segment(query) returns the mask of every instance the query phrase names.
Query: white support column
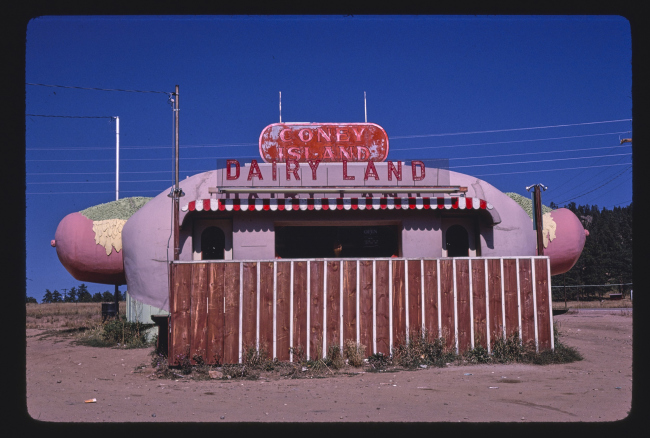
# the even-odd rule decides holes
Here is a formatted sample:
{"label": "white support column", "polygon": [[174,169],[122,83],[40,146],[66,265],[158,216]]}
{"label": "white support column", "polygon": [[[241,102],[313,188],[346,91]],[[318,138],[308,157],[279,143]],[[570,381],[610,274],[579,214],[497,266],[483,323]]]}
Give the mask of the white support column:
{"label": "white support column", "polygon": [[437,267],[437,299],[438,307],[437,305],[438,315],[438,337],[442,337],[441,324],[441,280],[440,263],[440,259],[436,259]]}
{"label": "white support column", "polygon": [[372,301],[373,311],[372,313],[373,317],[373,339],[372,354],[377,353],[377,347],[376,342],[377,338],[376,325],[376,315],[377,311],[376,302],[376,260],[373,260],[373,303]]}
{"label": "white support column", "polygon": [[360,316],[360,262],[357,258],[356,265],[356,292],[355,297],[356,295],[356,343],[359,344],[360,342],[360,327],[361,323]]}
{"label": "white support column", "polygon": [[389,352],[392,356],[393,340],[393,308],[392,291],[393,287],[392,274],[392,260],[388,260],[388,274],[389,296]]}
{"label": "white support column", "polygon": [[342,260],[340,262],[340,270],[339,268],[340,276],[340,291],[339,295],[340,301],[340,305],[339,309],[340,315],[339,321],[340,329],[340,346],[342,352],[344,347],[343,330],[344,326],[343,321],[343,314],[344,316],[343,307],[343,293],[344,295],[343,268],[344,264]]}
{"label": "white support column", "polygon": [[290,263],[290,301],[289,305],[290,309],[289,339],[290,345],[290,361],[293,362],[293,347],[294,349],[293,340],[293,304],[294,282],[294,263],[292,260]]}
{"label": "white support column", "polygon": [[257,273],[256,296],[256,348],[259,353],[260,329],[260,263],[258,260],[257,265]]}
{"label": "white support column", "polygon": [[420,259],[421,275],[421,279],[420,277],[421,283],[421,318],[422,322],[421,327],[421,331],[422,335],[424,335],[426,326],[425,323],[425,296],[424,292],[425,288],[424,283],[424,259]]}
{"label": "white support column", "polygon": [[472,261],[471,257],[468,261],[469,279],[469,291],[470,313],[470,345],[471,349],[475,349],[474,327],[474,323],[473,300],[473,290],[472,267]]}
{"label": "white support column", "polygon": [[549,315],[551,346],[551,348],[554,352],[554,335],[552,305],[552,294],[551,277],[550,258],[546,258],[547,266],[547,287],[548,293],[549,311]]}
{"label": "white support column", "polygon": [[274,359],[277,358],[277,261],[274,261],[273,264],[273,348],[273,352],[272,354]]}
{"label": "white support column", "polygon": [[458,318],[457,295],[456,262],[456,258],[452,259],[453,275],[453,289],[454,311],[454,318],[455,348],[456,354],[459,354],[458,328]]}
{"label": "white support column", "polygon": [[311,300],[310,293],[310,261],[308,260],[306,265],[307,273],[307,280],[306,315],[306,355],[307,359],[312,359],[310,355],[310,304]]}
{"label": "white support column", "polygon": [[521,302],[520,281],[519,258],[516,258],[516,268],[517,290],[517,299],[518,321],[518,329],[520,344],[523,343],[522,330]]}
{"label": "white support column", "polygon": [[504,277],[503,258],[500,258],[500,262],[501,292],[502,316],[502,323],[503,325],[502,330],[502,334],[505,341],[506,338],[506,327],[505,306],[505,302],[504,281]]}
{"label": "white support column", "polygon": [[243,262],[240,262],[240,276],[239,311],[239,337],[238,341],[239,347],[239,363],[242,363],[243,359],[242,351],[243,352],[242,346],[243,336],[242,332],[243,324]]}
{"label": "white support column", "polygon": [[488,353],[491,353],[491,348],[490,341],[491,343],[490,330],[490,314],[489,297],[488,264],[488,260],[484,259],[485,286],[486,306],[486,321],[487,341],[486,339]]}
{"label": "white support column", "polygon": [[323,291],[323,347],[322,356],[324,359],[327,355],[327,266],[328,262],[324,260],[323,265],[324,270]]}
{"label": "white support column", "polygon": [[[531,258],[531,268],[532,274],[531,278],[532,284],[533,306],[534,312],[534,322],[535,338],[535,342],[536,352],[539,352],[538,333],[537,311],[536,294],[536,284],[535,263],[535,259]],[[551,314],[551,321],[552,319],[552,312]]]}
{"label": "white support column", "polygon": [[408,345],[409,339],[410,326],[409,315],[409,293],[408,270],[408,260],[404,259],[405,285],[404,293],[405,293],[405,321],[406,341]]}

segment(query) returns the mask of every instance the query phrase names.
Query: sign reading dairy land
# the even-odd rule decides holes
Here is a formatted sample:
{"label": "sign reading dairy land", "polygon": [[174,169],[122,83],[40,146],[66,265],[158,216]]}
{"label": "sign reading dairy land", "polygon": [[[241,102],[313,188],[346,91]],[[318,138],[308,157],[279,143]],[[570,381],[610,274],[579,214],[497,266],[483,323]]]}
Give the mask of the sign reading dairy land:
{"label": "sign reading dairy land", "polygon": [[384,129],[374,123],[276,123],[267,126],[261,133],[259,141],[259,149],[261,157],[266,163],[291,161],[300,162],[307,162],[311,160],[318,160],[322,162],[352,162],[385,161],[388,155],[389,145],[388,137]]}

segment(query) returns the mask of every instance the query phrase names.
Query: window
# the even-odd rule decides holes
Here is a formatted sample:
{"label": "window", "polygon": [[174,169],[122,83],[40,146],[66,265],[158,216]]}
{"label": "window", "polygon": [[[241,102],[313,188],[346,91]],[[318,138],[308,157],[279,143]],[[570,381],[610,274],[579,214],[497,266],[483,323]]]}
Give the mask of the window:
{"label": "window", "polygon": [[275,233],[275,241],[276,255],[282,258],[350,258],[373,257],[390,257],[394,255],[399,255],[399,239],[400,227],[396,225],[386,225],[382,226],[276,226]]}
{"label": "window", "polygon": [[224,260],[225,238],[225,234],[219,227],[211,226],[201,232],[201,244],[202,260]]}
{"label": "window", "polygon": [[460,225],[453,225],[447,229],[446,236],[446,248],[448,257],[469,257],[469,238],[466,229]]}

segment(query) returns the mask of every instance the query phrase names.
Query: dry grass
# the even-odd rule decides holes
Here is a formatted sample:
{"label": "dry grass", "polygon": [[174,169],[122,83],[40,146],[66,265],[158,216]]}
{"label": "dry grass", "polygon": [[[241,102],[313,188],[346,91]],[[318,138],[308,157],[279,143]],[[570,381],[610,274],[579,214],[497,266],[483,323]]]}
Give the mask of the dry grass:
{"label": "dry grass", "polygon": [[[101,303],[45,303],[41,304],[26,304],[26,329],[71,329],[90,328],[95,327],[102,323],[101,308]],[[119,308],[120,314],[125,314],[126,310],[126,302],[119,302]]]}
{"label": "dry grass", "polygon": [[[567,301],[566,307],[570,309],[583,308],[633,308],[632,301],[628,298],[620,300],[609,300],[607,296],[603,298],[602,303],[598,298],[590,301]],[[565,309],[565,302],[562,300],[553,300],[553,309]]]}

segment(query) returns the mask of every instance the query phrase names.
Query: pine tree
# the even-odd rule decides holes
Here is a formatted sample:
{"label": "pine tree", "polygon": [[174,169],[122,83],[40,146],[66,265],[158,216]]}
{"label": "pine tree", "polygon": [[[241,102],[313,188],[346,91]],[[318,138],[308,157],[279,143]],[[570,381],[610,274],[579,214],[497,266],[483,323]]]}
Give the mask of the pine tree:
{"label": "pine tree", "polygon": [[46,289],[44,296],[42,300],[42,303],[52,303],[53,301],[53,296],[52,292],[48,289]]}

